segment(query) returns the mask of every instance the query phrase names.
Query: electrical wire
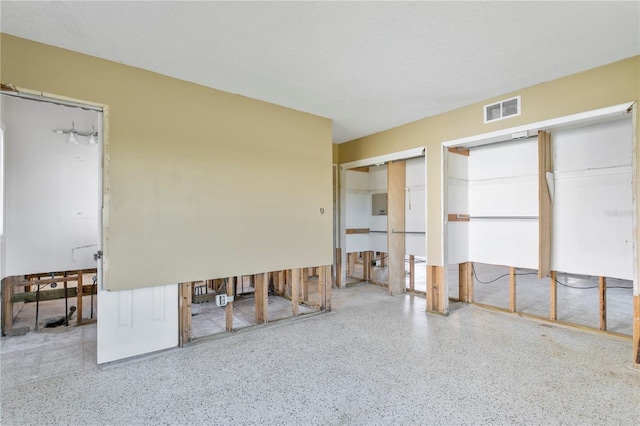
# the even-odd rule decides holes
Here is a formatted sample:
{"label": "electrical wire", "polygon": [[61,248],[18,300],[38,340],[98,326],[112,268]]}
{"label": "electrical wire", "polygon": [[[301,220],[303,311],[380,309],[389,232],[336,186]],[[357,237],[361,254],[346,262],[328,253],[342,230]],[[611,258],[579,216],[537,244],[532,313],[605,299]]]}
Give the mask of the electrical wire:
{"label": "electrical wire", "polygon": [[[475,266],[473,264],[472,267],[473,274],[475,278],[479,283],[484,284],[490,284],[495,282],[502,278],[506,277],[510,275],[510,273],[508,273],[501,275],[494,279],[490,281],[483,281],[479,279],[475,270]],[[517,273],[514,275],[537,275],[537,273],[533,272],[528,272],[524,273]]]}
{"label": "electrical wire", "polygon": [[[484,284],[490,284],[495,282],[502,278],[509,276],[510,274],[508,273],[501,275],[494,279],[490,281],[483,281],[479,279],[475,270],[475,266],[472,266],[473,274],[477,282]],[[569,288],[582,290],[586,289],[590,289],[599,288],[599,285],[585,287],[575,286],[563,283],[556,279],[556,283],[562,286]],[[606,286],[606,289],[632,289],[632,286]],[[514,275],[537,275],[537,272],[527,272],[525,273],[517,273]]]}

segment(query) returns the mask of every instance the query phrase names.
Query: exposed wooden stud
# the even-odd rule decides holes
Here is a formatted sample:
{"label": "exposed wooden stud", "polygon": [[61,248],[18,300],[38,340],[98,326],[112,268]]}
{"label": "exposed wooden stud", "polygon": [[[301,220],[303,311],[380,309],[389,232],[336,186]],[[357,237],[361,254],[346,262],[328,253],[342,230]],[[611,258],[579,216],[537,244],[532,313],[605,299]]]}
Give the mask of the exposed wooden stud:
{"label": "exposed wooden stud", "polygon": [[347,277],[352,277],[354,272],[355,265],[356,253],[348,253],[347,256]]}
{"label": "exposed wooden stud", "polygon": [[15,277],[6,277],[1,280],[2,296],[2,334],[5,335],[9,334],[12,329],[13,315],[13,305],[11,300],[13,291],[13,282],[15,279]]}
{"label": "exposed wooden stud", "polygon": [[379,258],[380,262],[380,266],[381,268],[385,268],[386,267],[387,259],[386,253],[382,252],[381,251]]}
{"label": "exposed wooden stud", "polygon": [[514,267],[510,267],[509,274],[510,279],[509,283],[510,289],[510,312],[515,312],[516,310],[516,268]]}
{"label": "exposed wooden stud", "polygon": [[286,270],[285,277],[286,277],[285,294],[288,297],[293,297],[292,292],[292,283],[293,277],[292,279],[293,272],[290,268],[289,270]]}
{"label": "exposed wooden stud", "polygon": [[254,279],[255,293],[254,300],[255,312],[255,316],[256,324],[262,324],[267,322],[268,294],[268,274],[264,273],[264,274],[255,275],[253,281]]}
{"label": "exposed wooden stud", "polygon": [[550,319],[554,321],[557,320],[557,275],[556,271],[550,271],[550,290],[551,294],[550,303]]}
{"label": "exposed wooden stud", "polygon": [[323,266],[318,269],[318,289],[319,307],[320,311],[325,309],[325,303],[326,291],[325,289],[327,284],[326,281],[326,268]]}
{"label": "exposed wooden stud", "polygon": [[77,277],[77,309],[76,311],[77,319],[76,323],[80,325],[83,320],[83,304],[82,306],[83,298],[83,272],[78,270]]}
{"label": "exposed wooden stud", "polygon": [[444,280],[444,268],[440,266],[427,265],[427,290],[426,294],[427,308],[428,311],[439,312],[444,313],[444,305],[442,299],[442,288]]}
{"label": "exposed wooden stud", "polygon": [[[233,331],[233,302],[229,302],[225,308],[225,328],[228,333]],[[226,294],[229,296],[235,296],[235,286],[234,277],[227,278]]]}
{"label": "exposed wooden stud", "polygon": [[363,259],[363,279],[366,281],[373,281],[373,269],[372,264],[373,252],[371,251],[367,251],[363,253],[364,258]]}
{"label": "exposed wooden stud", "polygon": [[193,287],[193,283],[189,282],[179,284],[179,298],[180,302],[179,309],[179,346],[182,347],[191,340],[191,308]]}
{"label": "exposed wooden stud", "polygon": [[547,173],[553,171],[552,160],[552,152],[551,135],[544,131],[538,131],[538,165],[539,221],[539,256],[538,277],[541,279],[549,276],[551,265],[552,219],[552,202],[547,179]]}
{"label": "exposed wooden stud", "polygon": [[605,331],[607,330],[607,321],[606,304],[607,306],[606,299],[606,277],[601,276],[599,279],[599,288],[600,310],[600,330]]}
{"label": "exposed wooden stud", "polygon": [[459,147],[451,147],[447,149],[449,152],[461,155],[468,156],[470,155],[470,150],[468,149],[463,148]]}
{"label": "exposed wooden stud", "polygon": [[284,294],[284,271],[277,271],[274,275],[274,288],[277,294],[282,295]]}
{"label": "exposed wooden stud", "polygon": [[342,262],[342,249],[338,247],[337,249],[336,247],[336,263],[335,267],[336,273],[336,285],[339,289],[343,287],[342,270],[343,265]]}
{"label": "exposed wooden stud", "polygon": [[331,275],[331,266],[325,266],[324,281],[324,304],[323,309],[328,312],[331,311],[332,284]]}
{"label": "exposed wooden stud", "polygon": [[307,302],[308,300],[309,288],[309,275],[311,272],[313,268],[301,268],[301,298],[303,302]]}
{"label": "exposed wooden stud", "polygon": [[473,303],[473,287],[474,283],[472,266],[474,265],[470,262],[467,262],[459,264],[459,301],[466,303]]}
{"label": "exposed wooden stud", "polygon": [[633,296],[633,354],[633,362],[636,364],[640,364],[640,295],[637,294]]}
{"label": "exposed wooden stud", "polygon": [[299,304],[298,296],[299,298],[300,277],[301,273],[300,269],[292,269],[291,272],[292,279],[291,284],[291,292],[292,316],[298,316],[299,309],[298,302]]}
{"label": "exposed wooden stud", "polygon": [[387,253],[382,255],[381,264],[383,267],[388,263],[388,269],[389,295],[403,294],[406,290],[405,257],[405,198],[406,176],[406,161],[394,161],[387,164],[387,227],[388,249]]}
{"label": "exposed wooden stud", "polygon": [[409,259],[409,288],[410,292],[415,290],[415,256],[410,254]]}

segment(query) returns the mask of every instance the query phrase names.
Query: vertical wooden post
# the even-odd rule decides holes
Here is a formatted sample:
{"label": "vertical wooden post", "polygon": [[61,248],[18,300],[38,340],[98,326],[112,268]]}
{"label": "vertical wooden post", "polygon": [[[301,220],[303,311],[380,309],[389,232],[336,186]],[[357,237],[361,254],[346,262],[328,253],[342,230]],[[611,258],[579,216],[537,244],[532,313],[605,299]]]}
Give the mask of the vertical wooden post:
{"label": "vertical wooden post", "polygon": [[342,249],[340,248],[336,248],[336,263],[335,267],[336,273],[336,285],[339,289],[343,287],[342,274]]}
{"label": "vertical wooden post", "polygon": [[268,274],[264,273],[265,274],[254,275],[255,295],[254,300],[255,312],[255,318],[257,324],[262,324],[267,322],[268,294]]}
{"label": "vertical wooden post", "polygon": [[414,292],[415,288],[415,256],[410,254],[409,259],[409,268],[410,274],[409,272],[410,277],[409,282],[409,290]]}
{"label": "vertical wooden post", "polygon": [[364,252],[363,253],[363,280],[366,281],[370,281],[371,279],[372,272],[371,265],[371,251],[366,251]]}
{"label": "vertical wooden post", "polygon": [[460,302],[468,303],[467,300],[467,288],[468,284],[466,280],[466,263],[461,263],[458,265],[459,273],[458,281],[459,283],[459,294],[458,298]]}
{"label": "vertical wooden post", "polygon": [[302,268],[301,283],[302,297],[302,301],[306,302],[308,301],[309,281],[310,274],[312,273],[313,269],[314,268]]}
{"label": "vertical wooden post", "polygon": [[471,262],[467,262],[459,264],[459,301],[465,303],[473,303],[473,283],[472,266]]}
{"label": "vertical wooden post", "polygon": [[428,311],[435,311],[443,313],[444,309],[442,301],[442,287],[444,280],[443,274],[444,272],[444,268],[439,266],[433,266],[427,265],[427,291],[426,298]]}
{"label": "vertical wooden post", "polygon": [[5,335],[9,334],[12,329],[13,313],[13,304],[11,300],[12,298],[14,277],[7,277],[1,280],[2,294],[2,334]]}
{"label": "vertical wooden post", "polygon": [[332,293],[331,266],[324,266],[324,304],[323,309],[328,312],[331,311],[331,297]]}
{"label": "vertical wooden post", "polygon": [[290,269],[285,271],[287,272],[285,274],[286,280],[285,293],[287,297],[292,297],[292,270]]}
{"label": "vertical wooden post", "polygon": [[550,289],[551,293],[550,306],[550,319],[554,321],[557,320],[557,275],[556,271],[550,271]]}
{"label": "vertical wooden post", "polygon": [[352,277],[353,275],[354,268],[355,264],[355,259],[356,253],[348,253],[347,256],[347,277]]}
{"label": "vertical wooden post", "polygon": [[188,282],[179,284],[179,296],[180,300],[179,311],[179,346],[181,347],[191,340],[191,314],[192,292],[192,283]]}
{"label": "vertical wooden post", "polygon": [[538,172],[539,206],[539,258],[538,277],[541,279],[549,275],[551,266],[551,250],[552,228],[552,202],[547,179],[547,173],[553,171],[552,160],[552,152],[551,135],[543,130],[538,132]]}
{"label": "vertical wooden post", "polygon": [[633,362],[636,364],[640,364],[640,294],[635,294],[633,297],[633,316],[632,320],[633,324]]}
{"label": "vertical wooden post", "polygon": [[324,311],[325,305],[325,300],[326,294],[325,290],[326,284],[326,268],[322,265],[318,270],[318,285],[319,305],[319,309]]}
{"label": "vertical wooden post", "polygon": [[77,324],[81,324],[83,316],[82,304],[83,300],[83,271],[77,271],[77,309],[76,313],[77,317]]}
{"label": "vertical wooden post", "polygon": [[[225,308],[225,328],[228,333],[233,331],[233,302],[229,302]],[[228,277],[227,280],[226,290],[226,294],[229,296],[235,297],[235,277]]]}
{"label": "vertical wooden post", "polygon": [[284,291],[284,271],[278,271],[274,273],[274,286],[275,290],[278,295],[283,295]]}
{"label": "vertical wooden post", "polygon": [[509,275],[510,279],[510,312],[515,312],[516,310],[516,270],[514,267],[510,267]]}
{"label": "vertical wooden post", "polygon": [[292,315],[297,317],[299,309],[298,303],[300,280],[301,273],[299,268],[291,270],[291,278],[292,276],[291,285],[291,293]]}
{"label": "vertical wooden post", "polygon": [[607,306],[606,299],[606,277],[599,277],[599,285],[600,307],[600,330],[605,331],[607,330],[607,323],[606,304]]}
{"label": "vertical wooden post", "polygon": [[386,258],[386,253],[382,252],[380,254],[380,267],[383,268],[386,266],[387,259]]}
{"label": "vertical wooden post", "polygon": [[405,257],[405,198],[406,176],[406,161],[394,161],[387,164],[387,227],[388,249],[386,255],[388,262],[383,253],[382,265],[388,264],[389,295],[403,294],[406,290]]}

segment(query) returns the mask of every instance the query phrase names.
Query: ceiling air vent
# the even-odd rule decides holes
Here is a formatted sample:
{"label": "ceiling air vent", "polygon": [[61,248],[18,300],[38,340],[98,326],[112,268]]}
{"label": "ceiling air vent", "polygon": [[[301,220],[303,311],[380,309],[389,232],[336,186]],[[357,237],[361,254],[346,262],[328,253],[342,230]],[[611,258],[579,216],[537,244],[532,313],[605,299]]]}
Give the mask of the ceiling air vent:
{"label": "ceiling air vent", "polygon": [[512,98],[484,106],[484,123],[490,122],[521,115],[521,96]]}

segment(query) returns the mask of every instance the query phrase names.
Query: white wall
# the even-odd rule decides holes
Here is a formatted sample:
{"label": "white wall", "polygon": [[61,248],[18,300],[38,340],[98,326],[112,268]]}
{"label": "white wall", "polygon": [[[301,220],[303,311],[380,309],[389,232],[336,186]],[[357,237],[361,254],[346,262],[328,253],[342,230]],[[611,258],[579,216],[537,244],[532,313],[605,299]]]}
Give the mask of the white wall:
{"label": "white wall", "polygon": [[73,120],[78,131],[91,131],[93,124],[97,128],[98,112],[2,96],[2,119],[5,126],[5,138],[6,220],[6,264],[1,276],[6,276],[96,267],[93,255],[98,245],[98,184],[99,168],[97,147],[86,144],[87,139],[80,137],[80,143],[76,145],[66,143],[67,136],[54,133],[53,129],[69,129]]}
{"label": "white wall", "polygon": [[[474,216],[538,216],[538,188],[537,137],[523,140],[517,140],[496,144],[473,148],[468,159],[469,197],[469,215]],[[469,223],[469,260],[476,262],[538,269],[538,221],[529,219],[472,219]]]}
{"label": "white wall", "polygon": [[97,360],[98,364],[104,363],[178,346],[178,284],[131,290],[113,291],[100,291],[98,295],[98,309],[99,315],[97,327],[98,336],[97,347]]}
{"label": "white wall", "polygon": [[[424,157],[410,159],[406,161],[405,207],[405,230],[408,232],[426,232],[426,208],[425,161]],[[422,257],[426,257],[426,234],[406,234],[405,243],[405,254]]]}
{"label": "white wall", "polygon": [[552,269],[564,272],[627,279],[633,279],[632,194],[632,175],[631,171],[632,151],[632,127],[630,118],[573,129],[552,132],[554,164],[555,197],[553,209]]}
{"label": "white wall", "polygon": [[[448,153],[447,184],[448,182],[448,214],[469,214],[469,202],[468,157],[463,155]],[[448,222],[448,264],[457,264],[469,261],[469,222],[459,221]]]}
{"label": "white wall", "polygon": [[[367,213],[370,231],[375,231],[369,234],[369,246],[368,250],[386,253],[388,251],[387,226],[387,215],[380,215],[376,216],[372,215],[372,211],[370,207]],[[369,199],[374,194],[382,194],[387,193],[387,165],[375,166],[369,168],[368,179]]]}

